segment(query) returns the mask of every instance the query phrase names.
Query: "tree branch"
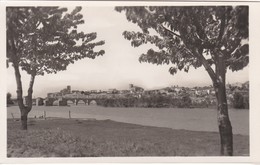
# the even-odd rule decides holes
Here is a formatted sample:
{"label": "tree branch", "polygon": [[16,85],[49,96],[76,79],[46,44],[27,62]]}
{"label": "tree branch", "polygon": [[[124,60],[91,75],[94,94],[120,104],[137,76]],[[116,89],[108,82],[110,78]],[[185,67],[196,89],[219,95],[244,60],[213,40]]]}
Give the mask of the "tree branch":
{"label": "tree branch", "polygon": [[31,74],[31,79],[29,84],[28,93],[28,97],[27,95],[28,99],[27,112],[28,113],[31,111],[32,107],[32,99],[33,87],[36,74],[36,72],[35,72]]}
{"label": "tree branch", "polygon": [[[199,38],[202,42],[206,42],[204,41],[207,40],[207,37],[204,30],[201,26],[197,19],[197,18],[193,18],[195,19],[191,19],[192,23],[196,26],[196,31]],[[196,17],[196,12],[195,14],[194,10],[191,10],[191,11],[194,16],[195,17]]]}
{"label": "tree branch", "polygon": [[217,85],[217,79],[216,74],[209,64],[208,62],[202,54],[203,53],[198,52],[198,49],[197,49],[193,51],[194,53],[199,59],[202,63],[202,64],[208,73],[210,77],[211,78],[214,85]]}
{"label": "tree branch", "polygon": [[174,32],[168,29],[162,25],[160,24],[157,25],[162,28],[168,32],[180,38],[181,38],[181,36]]}
{"label": "tree branch", "polygon": [[23,109],[24,109],[23,98],[23,93],[22,84],[21,77],[19,69],[19,65],[16,61],[12,61],[15,72],[15,75],[17,87],[17,97],[18,105],[21,111],[21,114]]}
{"label": "tree branch", "polygon": [[225,24],[226,20],[226,13],[225,15],[226,11],[224,8],[225,12],[224,10],[223,14],[221,18],[221,22],[219,35],[217,41],[218,39],[218,43],[219,45],[223,37],[225,26],[226,22]]}
{"label": "tree branch", "polygon": [[8,42],[7,42],[9,46],[10,49],[12,49],[7,51],[12,53],[8,55],[12,55],[10,57],[12,61],[17,61],[17,59],[15,55],[16,55],[17,49],[15,43],[15,41],[13,40],[15,40],[13,36],[13,31],[10,31],[9,29],[8,34]]}
{"label": "tree branch", "polygon": [[41,23],[42,22],[38,20],[38,22],[36,24],[36,28],[34,29],[37,29]]}

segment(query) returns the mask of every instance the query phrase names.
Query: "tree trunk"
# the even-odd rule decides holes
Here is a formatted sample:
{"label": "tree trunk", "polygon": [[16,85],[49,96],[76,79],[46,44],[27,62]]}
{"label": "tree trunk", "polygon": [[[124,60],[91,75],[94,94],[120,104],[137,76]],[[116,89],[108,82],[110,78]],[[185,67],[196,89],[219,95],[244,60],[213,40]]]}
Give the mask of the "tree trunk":
{"label": "tree trunk", "polygon": [[21,116],[21,129],[23,130],[27,130],[27,122],[28,114],[32,108],[32,99],[33,87],[35,76],[35,74],[32,74],[31,76],[31,80],[29,85],[28,94],[27,98],[28,104],[27,106],[24,105],[23,100],[23,93],[21,77],[19,69],[19,66],[17,62],[13,62],[13,66],[15,71],[16,82],[17,86],[17,97],[18,105],[20,110]]}
{"label": "tree trunk", "polygon": [[23,103],[23,91],[22,86],[21,77],[18,64],[17,65],[14,61],[13,66],[15,71],[15,75],[17,87],[17,92],[16,90],[17,94],[17,97],[18,105],[20,109],[20,110],[22,114],[22,109],[26,108],[25,107]]}
{"label": "tree trunk", "polygon": [[26,112],[26,108],[23,102],[23,91],[22,86],[21,77],[18,64],[19,63],[13,62],[13,66],[15,71],[15,75],[17,87],[17,97],[18,105],[20,110],[21,116],[21,129],[23,130],[27,130],[27,117],[28,113]]}
{"label": "tree trunk", "polygon": [[32,107],[32,100],[33,88],[35,77],[35,73],[32,73],[31,75],[31,79],[29,84],[28,93],[28,97],[27,95],[28,99],[28,103],[27,108],[28,113],[31,111]]}
{"label": "tree trunk", "polygon": [[226,72],[226,65],[224,61],[224,54],[223,54],[219,51],[220,52],[217,58],[216,69],[216,78],[217,82],[214,87],[215,87],[217,102],[217,117],[219,130],[221,143],[221,147],[220,152],[222,156],[233,156],[233,137],[232,128],[228,113],[228,109],[226,93],[226,76],[225,78]]}
{"label": "tree trunk", "polygon": [[[27,130],[27,119],[28,113],[24,113],[25,114],[21,114],[21,129],[23,130]],[[27,111],[25,110],[23,110],[23,112]]]}
{"label": "tree trunk", "polygon": [[233,154],[233,136],[231,123],[229,119],[227,102],[225,84],[221,83],[220,83],[216,91],[218,105],[217,110],[218,110],[217,114],[219,131],[220,134],[221,146],[220,152],[222,156],[232,156]]}

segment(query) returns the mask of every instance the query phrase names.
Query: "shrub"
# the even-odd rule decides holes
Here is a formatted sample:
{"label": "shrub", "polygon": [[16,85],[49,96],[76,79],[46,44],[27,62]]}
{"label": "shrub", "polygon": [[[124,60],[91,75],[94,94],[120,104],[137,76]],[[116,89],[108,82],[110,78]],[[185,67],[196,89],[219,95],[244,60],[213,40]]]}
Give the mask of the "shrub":
{"label": "shrub", "polygon": [[239,109],[244,109],[245,108],[244,103],[244,98],[242,94],[237,92],[235,92],[233,98],[233,107]]}
{"label": "shrub", "polygon": [[7,95],[7,101],[6,99],[7,103],[8,104],[13,104],[13,100],[12,102],[11,98],[12,97],[11,93],[8,92]]}

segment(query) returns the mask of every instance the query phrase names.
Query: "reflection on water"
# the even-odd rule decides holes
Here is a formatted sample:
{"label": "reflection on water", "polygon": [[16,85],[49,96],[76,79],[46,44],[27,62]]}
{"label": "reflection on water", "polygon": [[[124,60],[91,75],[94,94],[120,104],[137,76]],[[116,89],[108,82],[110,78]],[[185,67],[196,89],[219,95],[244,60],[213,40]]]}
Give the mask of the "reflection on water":
{"label": "reflection on water", "polygon": [[[37,117],[42,116],[46,111],[46,117],[56,117],[69,118],[69,110],[71,113],[71,118],[94,118],[98,120],[109,119],[116,121],[130,123],[152,126],[165,127],[176,129],[182,129],[198,131],[211,131],[218,132],[217,123],[217,114],[215,109],[209,109],[205,108],[201,109],[197,108],[190,109],[178,108],[110,108],[112,107],[107,108],[93,105],[89,106],[82,104],[76,105],[70,104],[70,106],[63,107],[55,106],[48,106],[50,107],[43,106],[37,107],[33,107],[32,111],[29,113],[29,117]],[[249,135],[249,110],[229,110],[230,119],[232,123],[233,131],[234,134],[238,134]],[[8,109],[7,117],[12,119],[12,112],[15,118],[19,118],[20,112],[17,106],[15,106],[6,108]]]}

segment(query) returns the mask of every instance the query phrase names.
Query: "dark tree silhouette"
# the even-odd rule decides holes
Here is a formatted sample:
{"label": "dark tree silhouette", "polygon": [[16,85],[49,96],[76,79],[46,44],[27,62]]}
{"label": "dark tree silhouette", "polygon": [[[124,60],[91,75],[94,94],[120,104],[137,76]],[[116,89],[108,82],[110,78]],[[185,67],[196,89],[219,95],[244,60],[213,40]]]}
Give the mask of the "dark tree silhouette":
{"label": "dark tree silhouette", "polygon": [[[7,40],[7,62],[12,64],[15,72],[17,87],[17,99],[21,114],[22,129],[27,129],[27,117],[32,108],[32,97],[34,81],[36,76],[52,73],[56,73],[59,71],[66,70],[67,66],[76,61],[87,57],[93,59],[97,56],[104,54],[104,49],[96,52],[93,50],[96,46],[103,45],[105,41],[93,42],[96,38],[96,33],[86,33],[77,31],[77,26],[84,23],[83,16],[79,12],[81,11],[81,7],[76,7],[71,13],[67,13],[67,8],[53,7],[7,7],[6,10],[7,20],[6,24]],[[31,77],[27,94],[28,102],[27,106],[23,102],[23,93],[20,69],[26,71]]]}
{"label": "dark tree silhouette", "polygon": [[234,97],[233,100],[233,107],[238,109],[242,109],[245,108],[244,103],[244,98],[242,94],[238,92],[235,92],[233,96]]}
{"label": "dark tree silhouette", "polygon": [[[248,38],[248,6],[185,6],[174,7],[168,6],[141,6],[135,7],[116,7],[115,10],[119,12],[124,12],[128,21],[138,25],[142,30],[142,32],[125,31],[123,34],[126,39],[131,41],[131,46],[136,47],[148,43],[155,45],[158,49],[150,49],[139,57],[140,62],[146,62],[159,65],[164,64],[173,65],[169,70],[171,74],[175,74],[179,70],[183,70],[188,73],[190,67],[198,68],[203,66],[209,75],[211,79],[216,93],[218,114],[218,124],[221,142],[221,155],[233,155],[233,140],[232,127],[229,119],[226,92],[226,72],[228,68],[234,71],[240,70],[247,66],[249,61],[249,45],[247,44]],[[151,29],[153,30],[151,34]]]}
{"label": "dark tree silhouette", "polygon": [[7,101],[6,99],[7,103],[7,106],[9,104],[13,104],[12,100],[11,99],[12,96],[11,93],[8,92],[7,95]]}

